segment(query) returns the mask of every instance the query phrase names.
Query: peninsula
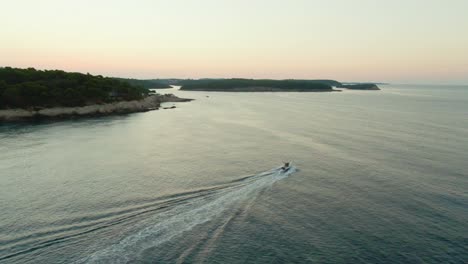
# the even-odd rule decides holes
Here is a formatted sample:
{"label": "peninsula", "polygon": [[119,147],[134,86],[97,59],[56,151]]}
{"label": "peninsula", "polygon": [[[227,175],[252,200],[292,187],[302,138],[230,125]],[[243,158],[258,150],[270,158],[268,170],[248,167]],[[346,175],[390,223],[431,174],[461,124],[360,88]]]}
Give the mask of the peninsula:
{"label": "peninsula", "polygon": [[179,98],[171,94],[162,95],[154,93],[147,88],[118,79],[79,73],[70,73],[58,70],[47,70],[43,71],[32,68],[24,69],[6,67],[0,69],[0,121],[11,121],[41,118],[57,118],[96,115],[106,115],[148,111],[158,109],[163,102],[180,102],[191,101],[191,99]]}

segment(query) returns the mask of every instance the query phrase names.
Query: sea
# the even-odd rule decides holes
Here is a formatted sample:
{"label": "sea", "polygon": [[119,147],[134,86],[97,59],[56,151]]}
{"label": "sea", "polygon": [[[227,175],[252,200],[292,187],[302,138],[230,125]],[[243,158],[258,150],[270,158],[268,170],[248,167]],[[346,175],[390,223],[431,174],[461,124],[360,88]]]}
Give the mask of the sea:
{"label": "sea", "polygon": [[[165,103],[177,108],[114,116],[0,125],[0,263],[407,263],[468,263],[468,86],[381,85],[381,91],[354,91],[306,93],[284,92],[263,93],[195,92],[172,89],[158,91],[196,100],[188,103]],[[289,160],[292,164],[291,170],[284,172],[279,167]]]}

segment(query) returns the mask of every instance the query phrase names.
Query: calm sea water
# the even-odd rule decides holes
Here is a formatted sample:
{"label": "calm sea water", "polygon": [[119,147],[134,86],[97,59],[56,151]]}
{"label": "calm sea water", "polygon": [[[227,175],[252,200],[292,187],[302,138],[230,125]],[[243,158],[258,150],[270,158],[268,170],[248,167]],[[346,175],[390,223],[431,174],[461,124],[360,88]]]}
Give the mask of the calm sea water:
{"label": "calm sea water", "polygon": [[[1,125],[0,133],[0,263],[466,263],[468,259],[468,87],[428,86],[383,86],[383,91],[348,91],[340,93],[215,93],[175,91],[179,96],[198,99],[194,102],[177,104],[176,109],[109,117],[31,124]],[[277,171],[282,161],[292,161],[296,168],[285,174]]]}

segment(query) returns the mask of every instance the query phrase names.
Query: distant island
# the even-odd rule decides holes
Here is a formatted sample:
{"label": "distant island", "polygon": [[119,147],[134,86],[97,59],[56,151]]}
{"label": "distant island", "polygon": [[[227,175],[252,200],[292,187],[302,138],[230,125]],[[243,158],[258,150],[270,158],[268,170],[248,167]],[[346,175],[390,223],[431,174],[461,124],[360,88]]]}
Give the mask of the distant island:
{"label": "distant island", "polygon": [[376,84],[371,84],[367,83],[363,84],[343,84],[334,80],[281,80],[259,79],[243,79],[238,78],[234,79],[212,79],[184,80],[179,82],[182,86],[180,90],[195,91],[212,91],[235,92],[323,92],[342,91],[333,88],[341,88],[359,90],[380,90]]}
{"label": "distant island", "polygon": [[339,86],[336,87],[339,88],[344,88],[354,90],[380,90],[380,88],[376,85],[378,84],[370,83],[355,83],[351,84],[342,84]]}
{"label": "distant island", "polygon": [[20,120],[24,119],[92,115],[105,115],[117,113],[126,113],[147,111],[159,108],[162,102],[172,102],[189,101],[192,99],[182,99],[170,94],[164,95],[156,94],[143,86],[127,81],[129,79],[119,79],[80,73],[72,73],[59,70],[37,70],[33,68],[24,69],[5,67],[0,69],[0,121]]}
{"label": "distant island", "polygon": [[219,91],[242,92],[269,92],[282,91],[305,92],[329,92],[334,90],[328,82],[307,81],[299,80],[266,80],[244,79],[201,79],[199,80],[189,80],[182,82],[182,86],[180,90],[201,91]]}

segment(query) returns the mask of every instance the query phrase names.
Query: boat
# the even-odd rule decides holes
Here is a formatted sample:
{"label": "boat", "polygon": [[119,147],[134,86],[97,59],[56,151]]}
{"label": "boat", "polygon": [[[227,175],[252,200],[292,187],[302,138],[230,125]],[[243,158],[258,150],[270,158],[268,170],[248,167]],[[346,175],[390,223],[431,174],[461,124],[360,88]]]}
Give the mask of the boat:
{"label": "boat", "polygon": [[284,164],[281,168],[281,170],[283,173],[289,171],[291,167],[290,164],[290,162],[284,162]]}

